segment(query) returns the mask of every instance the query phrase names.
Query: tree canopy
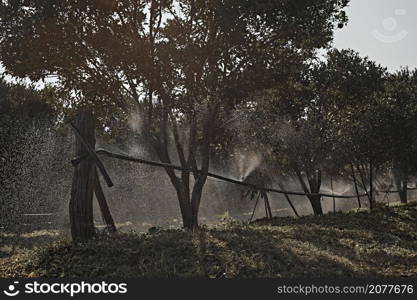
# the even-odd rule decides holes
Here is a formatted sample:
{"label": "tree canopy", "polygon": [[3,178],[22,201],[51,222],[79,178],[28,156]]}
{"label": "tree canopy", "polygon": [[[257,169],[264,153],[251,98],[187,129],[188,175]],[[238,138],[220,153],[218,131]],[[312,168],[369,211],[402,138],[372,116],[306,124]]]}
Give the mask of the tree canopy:
{"label": "tree canopy", "polygon": [[[185,226],[194,228],[198,223],[198,212],[202,191],[208,172],[213,143],[219,130],[219,120],[237,105],[250,100],[254,93],[285,83],[298,72],[298,66],[314,58],[318,49],[329,47],[335,27],[341,27],[348,21],[344,10],[349,0],[265,0],[261,1],[241,0],[183,0],[179,1],[145,0],[107,1],[89,0],[83,1],[65,0],[61,1],[20,0],[0,2],[0,58],[9,74],[34,80],[44,79],[49,76],[56,76],[59,88],[70,94],[73,106],[86,105],[93,106],[97,115],[111,112],[111,106],[140,115],[142,132],[153,150],[162,162],[179,161],[184,168],[192,170],[176,174],[170,168],[166,170],[177,193]],[[174,156],[169,152],[171,143],[176,150]],[[192,172],[195,182],[191,188],[190,179]]]}

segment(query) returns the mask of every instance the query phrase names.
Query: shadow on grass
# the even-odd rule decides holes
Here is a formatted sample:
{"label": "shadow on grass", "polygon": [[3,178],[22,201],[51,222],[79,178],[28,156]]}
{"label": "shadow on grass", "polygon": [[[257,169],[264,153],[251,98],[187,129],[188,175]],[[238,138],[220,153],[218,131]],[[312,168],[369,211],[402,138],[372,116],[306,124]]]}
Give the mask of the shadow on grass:
{"label": "shadow on grass", "polygon": [[13,255],[20,250],[24,250],[33,249],[33,248],[47,245],[62,238],[62,233],[58,230],[47,230],[37,230],[29,232],[4,231],[0,232],[0,257],[5,257]]}
{"label": "shadow on grass", "polygon": [[208,228],[204,227],[197,231],[152,229],[148,234],[119,234],[112,236],[103,235],[85,244],[72,244],[66,240],[32,251],[30,258],[18,263],[21,268],[20,276],[69,277],[167,278],[234,278],[319,277],[406,276],[417,276],[417,224],[416,220],[417,205],[386,209],[382,208],[370,213],[365,212],[345,214],[334,214],[321,217],[312,217],[276,219],[268,222],[260,221],[251,225],[232,223]]}

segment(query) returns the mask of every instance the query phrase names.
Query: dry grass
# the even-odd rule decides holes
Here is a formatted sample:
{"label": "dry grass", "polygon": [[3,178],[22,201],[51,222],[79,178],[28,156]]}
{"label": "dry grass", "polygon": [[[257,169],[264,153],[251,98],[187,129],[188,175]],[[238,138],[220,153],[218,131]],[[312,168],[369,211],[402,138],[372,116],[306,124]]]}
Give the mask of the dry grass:
{"label": "dry grass", "polygon": [[247,225],[229,221],[215,227],[205,228],[195,232],[190,232],[179,229],[173,230],[165,230],[154,228],[147,234],[120,234],[113,236],[102,235],[97,239],[86,244],[73,245],[66,240],[50,243],[39,248],[22,248],[13,256],[7,256],[1,260],[0,267],[1,277],[31,277],[35,276],[56,277],[108,277],[131,278],[188,278],[193,277],[222,278],[327,277],[331,276],[348,277],[371,276],[417,276],[417,204],[408,205],[388,208],[380,207],[371,213],[366,211],[345,214],[339,213],[320,217],[278,218],[271,221],[262,220],[253,225]]}

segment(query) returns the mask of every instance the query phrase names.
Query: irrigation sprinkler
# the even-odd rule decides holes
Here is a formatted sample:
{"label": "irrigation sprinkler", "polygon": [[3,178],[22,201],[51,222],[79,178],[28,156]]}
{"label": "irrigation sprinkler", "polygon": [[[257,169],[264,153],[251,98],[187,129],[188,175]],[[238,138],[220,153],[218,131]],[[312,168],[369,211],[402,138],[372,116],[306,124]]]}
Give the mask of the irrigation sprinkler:
{"label": "irrigation sprinkler", "polygon": [[[280,189],[278,189],[263,187],[242,181],[237,180],[220,175],[209,172],[208,171],[207,176],[213,178],[229,183],[244,186],[249,188],[266,194],[267,192],[274,193],[283,194],[296,216],[300,217],[294,206],[289,198],[290,195],[297,196],[318,196],[326,198],[341,199],[358,199],[358,203],[360,208],[360,197],[369,197],[369,193],[367,192],[360,194],[356,185],[355,188],[356,192],[355,195],[339,195],[332,192],[331,194],[323,193],[309,193],[290,191],[283,189],[280,183]],[[179,171],[184,171],[192,173],[201,172],[201,170],[189,169],[176,165],[133,157],[125,154],[116,153],[103,149],[97,149],[95,152],[96,155],[104,155],[111,158],[116,159],[153,166],[155,167],[170,168]],[[89,157],[89,155],[84,155],[71,161],[74,167],[85,159]],[[393,193],[397,193],[398,191],[391,190],[389,191],[379,191],[377,192]],[[409,188],[410,190],[417,189],[417,188]],[[258,204],[256,202],[254,210]],[[267,206],[265,210],[269,210]]]}
{"label": "irrigation sprinkler", "polygon": [[[343,195],[320,193],[311,193],[297,192],[263,187],[233,179],[220,175],[209,172],[207,174],[208,178],[209,177],[218,179],[226,182],[251,188],[255,190],[274,193],[291,195],[304,196],[312,196],[333,197],[343,199],[349,199],[356,198],[357,195]],[[96,152],[97,155],[104,155],[112,158],[117,159],[138,163],[149,165],[157,167],[169,168],[180,171],[184,171],[192,173],[201,172],[200,170],[189,169],[179,166],[171,164],[147,160],[130,156],[123,154],[111,152],[107,150],[103,149],[97,149]],[[362,197],[367,196],[367,193],[358,195]]]}

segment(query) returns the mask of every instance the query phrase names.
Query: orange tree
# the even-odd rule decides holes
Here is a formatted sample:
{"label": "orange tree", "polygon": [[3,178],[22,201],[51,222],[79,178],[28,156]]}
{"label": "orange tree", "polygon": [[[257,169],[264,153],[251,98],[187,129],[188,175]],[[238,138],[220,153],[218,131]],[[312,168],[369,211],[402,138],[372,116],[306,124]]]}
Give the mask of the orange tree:
{"label": "orange tree", "polygon": [[389,155],[389,159],[392,164],[395,185],[399,193],[401,202],[407,203],[407,186],[410,180],[417,172],[417,76],[417,71],[404,68],[399,71],[389,75],[386,86],[386,91],[384,95],[380,100],[384,115],[382,117],[386,126],[386,139],[385,148]]}
{"label": "orange tree", "polygon": [[373,208],[373,186],[376,170],[382,166],[387,160],[387,152],[384,148],[386,144],[386,125],[381,104],[385,89],[386,77],[386,69],[366,57],[362,57],[356,52],[352,50],[333,50],[328,53],[327,60],[315,69],[316,92],[321,102],[326,108],[325,116],[331,129],[334,141],[333,146],[333,159],[342,171],[346,166],[352,172],[358,172],[362,188],[368,193],[370,207]]}
{"label": "orange tree", "polygon": [[116,106],[139,115],[142,122],[142,135],[161,161],[168,163],[176,159],[185,170],[176,174],[171,168],[166,170],[178,197],[184,227],[191,228],[198,227],[198,213],[203,190],[210,164],[210,158],[218,129],[220,116],[240,102],[245,101],[252,92],[275,83],[280,79],[274,71],[276,65],[291,64],[292,58],[301,56],[305,59],[311,58],[317,49],[328,45],[332,38],[334,27],[346,23],[346,16],[343,10],[349,0],[264,0],[260,1],[244,0],[85,0],[18,0],[0,2],[0,58],[9,73],[16,76],[39,80],[51,74],[56,75],[59,86],[72,94],[73,105],[81,105],[84,99],[92,99],[89,104],[94,106],[97,114],[106,106]]}

